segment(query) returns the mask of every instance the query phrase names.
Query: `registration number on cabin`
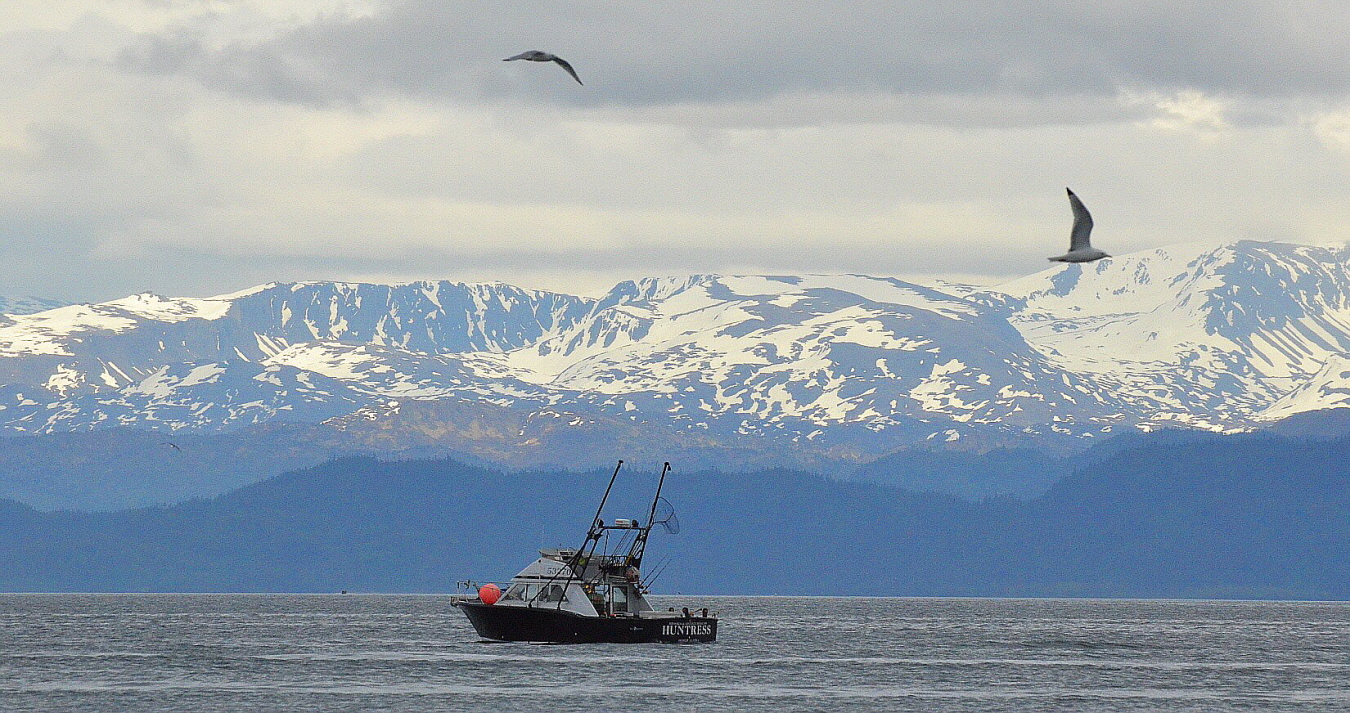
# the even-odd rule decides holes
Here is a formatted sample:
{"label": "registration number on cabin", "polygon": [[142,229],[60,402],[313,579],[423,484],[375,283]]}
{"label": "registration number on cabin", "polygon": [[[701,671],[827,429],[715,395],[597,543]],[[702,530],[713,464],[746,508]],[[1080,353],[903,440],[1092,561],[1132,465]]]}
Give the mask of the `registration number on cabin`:
{"label": "registration number on cabin", "polygon": [[680,623],[667,623],[663,625],[662,636],[669,636],[686,637],[693,636],[711,636],[713,633],[711,624],[705,623],[692,622],[686,623],[682,622]]}

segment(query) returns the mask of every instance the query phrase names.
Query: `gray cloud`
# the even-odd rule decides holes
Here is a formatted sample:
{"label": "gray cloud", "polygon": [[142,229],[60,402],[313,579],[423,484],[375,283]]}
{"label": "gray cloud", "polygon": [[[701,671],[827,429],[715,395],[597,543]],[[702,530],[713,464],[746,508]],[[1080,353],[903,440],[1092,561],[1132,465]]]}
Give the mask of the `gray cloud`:
{"label": "gray cloud", "polygon": [[121,50],[115,62],[116,66],[126,71],[137,72],[152,75],[170,75],[190,71],[203,61],[206,53],[201,42],[180,32],[173,35],[142,35],[131,45]]}
{"label": "gray cloud", "polygon": [[168,36],[143,35],[117,55],[114,65],[124,71],[160,76],[188,74],[208,88],[252,98],[322,107],[338,104],[354,105],[358,102],[355,92],[340,86],[336,81],[340,77],[329,77],[319,73],[302,71],[300,61],[266,45],[248,46],[237,42],[216,50],[207,49],[202,42],[180,31]]}
{"label": "gray cloud", "polygon": [[[367,18],[325,17],[259,44],[207,51],[180,37],[150,37],[122,55],[120,66],[145,73],[186,72],[217,89],[282,101],[324,104],[388,91],[414,96],[634,107],[755,102],[792,93],[852,92],[914,95],[1055,97],[1092,95],[1112,98],[1122,86],[1167,90],[1184,88],[1255,97],[1334,96],[1350,91],[1350,53],[1343,52],[1343,38],[1350,29],[1350,5],[1340,3],[1226,2],[1064,2],[1057,0],[880,2],[821,3],[804,0],[691,0],[679,3],[566,2],[486,4],[432,0],[403,0]],[[583,90],[549,66],[501,65],[500,58],[531,47],[553,51],[571,60],[588,84]]]}
{"label": "gray cloud", "polygon": [[37,154],[33,159],[47,166],[69,169],[88,169],[102,164],[104,160],[104,151],[97,140],[79,126],[63,121],[47,121],[31,124],[26,129],[27,136],[37,148]]}

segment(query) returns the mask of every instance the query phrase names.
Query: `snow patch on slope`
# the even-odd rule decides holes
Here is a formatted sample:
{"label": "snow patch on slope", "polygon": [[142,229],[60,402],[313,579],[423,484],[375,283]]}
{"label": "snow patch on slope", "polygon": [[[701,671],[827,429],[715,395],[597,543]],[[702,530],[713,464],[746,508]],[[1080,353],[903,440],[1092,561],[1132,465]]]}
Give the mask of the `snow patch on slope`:
{"label": "snow patch on slope", "polygon": [[1329,358],[1318,373],[1292,390],[1256,415],[1257,420],[1267,422],[1277,421],[1304,412],[1336,408],[1350,408],[1350,355],[1336,355]]}

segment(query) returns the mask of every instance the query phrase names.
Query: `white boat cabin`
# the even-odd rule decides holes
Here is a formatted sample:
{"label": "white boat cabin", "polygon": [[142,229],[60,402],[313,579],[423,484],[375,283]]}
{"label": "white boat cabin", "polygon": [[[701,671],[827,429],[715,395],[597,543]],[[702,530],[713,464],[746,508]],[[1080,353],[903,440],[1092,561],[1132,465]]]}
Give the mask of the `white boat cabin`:
{"label": "white boat cabin", "polygon": [[581,572],[571,571],[569,563],[578,555],[575,549],[549,548],[540,550],[540,557],[515,576],[498,602],[502,606],[543,607],[558,608],[585,616],[638,616],[653,609],[643,595],[638,569],[623,566],[624,556],[595,556],[580,559],[578,566]]}

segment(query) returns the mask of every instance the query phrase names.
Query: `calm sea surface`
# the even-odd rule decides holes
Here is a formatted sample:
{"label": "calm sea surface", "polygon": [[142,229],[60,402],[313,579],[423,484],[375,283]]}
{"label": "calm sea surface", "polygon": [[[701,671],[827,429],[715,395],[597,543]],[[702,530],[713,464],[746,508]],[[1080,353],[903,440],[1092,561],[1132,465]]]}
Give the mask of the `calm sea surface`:
{"label": "calm sea surface", "polygon": [[460,612],[439,596],[159,595],[0,595],[0,711],[701,711],[1335,711],[1350,711],[1350,603],[694,597],[660,598],[660,604],[711,606],[723,615],[719,643],[698,645],[546,645],[481,643]]}

